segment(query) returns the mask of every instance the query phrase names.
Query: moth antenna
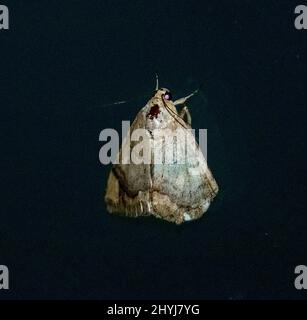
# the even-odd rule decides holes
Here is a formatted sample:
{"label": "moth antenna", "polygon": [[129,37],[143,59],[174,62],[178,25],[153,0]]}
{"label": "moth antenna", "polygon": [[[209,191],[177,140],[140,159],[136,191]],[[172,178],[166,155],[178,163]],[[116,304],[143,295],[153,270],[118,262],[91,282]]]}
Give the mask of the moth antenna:
{"label": "moth antenna", "polygon": [[113,106],[122,105],[127,103],[131,103],[141,99],[149,97],[147,93],[146,95],[144,95],[137,97],[133,99],[124,100],[116,101],[111,103],[101,104],[103,105],[98,105],[88,108],[90,109],[94,109],[105,108]]}
{"label": "moth antenna", "polygon": [[102,105],[101,107],[111,106],[114,105],[118,105],[127,103],[130,101],[122,100],[121,101],[117,101],[112,103]]}
{"label": "moth antenna", "polygon": [[157,73],[155,74],[156,76],[156,85],[155,90],[157,91],[159,88],[159,77]]}
{"label": "moth antenna", "polygon": [[[169,114],[173,117],[175,121],[179,123],[183,128],[188,129],[188,126],[187,128],[186,123],[184,119],[182,118],[171,109],[168,107],[166,103],[162,100],[165,107]],[[184,122],[182,124],[182,122],[178,120],[178,118]]]}
{"label": "moth antenna", "polygon": [[178,105],[183,104],[189,99],[193,96],[199,92],[199,89],[197,89],[189,95],[179,99],[178,98],[175,102],[174,100],[174,105]]}
{"label": "moth antenna", "polygon": [[178,99],[175,101],[174,100],[174,105],[186,104],[184,103],[193,96],[197,94],[197,93],[201,93],[203,88],[205,84],[205,82],[202,82],[196,90],[189,95],[185,97]]}

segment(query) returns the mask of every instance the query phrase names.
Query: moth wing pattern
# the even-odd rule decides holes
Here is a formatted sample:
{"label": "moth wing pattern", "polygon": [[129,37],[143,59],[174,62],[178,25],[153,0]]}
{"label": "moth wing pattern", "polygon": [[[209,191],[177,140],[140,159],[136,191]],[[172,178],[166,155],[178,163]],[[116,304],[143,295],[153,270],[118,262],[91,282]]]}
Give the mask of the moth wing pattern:
{"label": "moth wing pattern", "polygon": [[[150,204],[149,191],[152,185],[151,178],[151,168],[150,164],[136,164],[132,163],[126,164],[118,163],[120,164],[114,164],[108,178],[106,196],[105,194],[105,199],[107,206],[107,210],[111,213],[120,213],[128,216],[135,217],[143,215],[149,215],[150,211],[149,204]],[[131,125],[128,135],[131,135],[133,131],[139,128],[145,128],[145,124],[146,120],[143,113],[140,111]],[[134,145],[133,141],[129,141],[125,139],[119,152],[118,159],[122,159],[123,150],[126,148],[132,149]],[[128,143],[131,144],[127,146]]]}
{"label": "moth wing pattern", "polygon": [[[107,210],[111,213],[117,213],[133,217],[152,215],[159,218],[178,224],[200,218],[207,210],[211,202],[218,192],[218,186],[197,143],[193,134],[188,130],[189,126],[181,119],[172,101],[164,101],[159,95],[155,95],[138,113],[130,128],[130,136],[135,129],[144,128],[148,134],[151,145],[155,145],[154,151],[157,147],[163,150],[168,149],[164,139],[159,136],[155,136],[155,129],[168,129],[168,137],[172,139],[180,131],[185,133],[186,143],[176,143],[176,148],[177,155],[186,155],[184,164],[175,162],[167,163],[163,161],[159,164],[154,163],[146,164],[115,164],[110,172],[105,199],[107,206]],[[122,151],[127,147],[125,140],[119,153],[120,160],[122,155]],[[147,117],[154,108],[154,117]],[[131,140],[130,151],[134,145]],[[155,157],[152,150],[152,157]]]}
{"label": "moth wing pattern", "polygon": [[[194,220],[201,217],[207,210],[212,200],[218,192],[218,186],[195,139],[194,135],[190,132],[186,132],[186,144],[178,144],[176,147],[183,148],[187,145],[186,156],[186,160],[184,164],[169,164],[171,165],[158,164],[154,165],[152,172],[153,188],[153,207],[155,214],[164,219],[179,224],[185,221]],[[184,150],[178,152],[183,154]],[[181,127],[176,129],[183,130]]]}

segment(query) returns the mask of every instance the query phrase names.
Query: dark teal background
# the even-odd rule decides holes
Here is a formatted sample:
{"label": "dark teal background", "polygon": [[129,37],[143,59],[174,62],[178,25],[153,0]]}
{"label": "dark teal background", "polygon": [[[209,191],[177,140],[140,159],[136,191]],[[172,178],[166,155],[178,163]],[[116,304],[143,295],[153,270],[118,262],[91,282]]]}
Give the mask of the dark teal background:
{"label": "dark teal background", "polygon": [[[11,273],[10,291],[0,293],[0,297],[21,299],[38,298],[147,299],[151,298],[248,299],[306,298],[306,293],[294,289],[295,265],[307,264],[307,255],[305,166],[306,158],[306,32],[294,29],[294,9],[301,1],[112,1],[1,1],[10,8],[10,31],[0,31],[0,94],[2,143],[1,162],[0,264],[8,265]],[[208,128],[208,162],[220,187],[220,193],[206,215],[200,220],[180,227],[150,218],[134,220],[107,215],[103,199],[109,167],[99,164],[98,154],[101,144],[98,140],[99,132],[106,127],[121,130],[121,120],[132,120],[149,98],[154,87],[154,72],[159,71],[161,85],[171,89],[175,98],[188,94],[203,83],[202,94],[189,101],[193,128]],[[104,104],[123,99],[136,99],[128,104],[101,108]]]}

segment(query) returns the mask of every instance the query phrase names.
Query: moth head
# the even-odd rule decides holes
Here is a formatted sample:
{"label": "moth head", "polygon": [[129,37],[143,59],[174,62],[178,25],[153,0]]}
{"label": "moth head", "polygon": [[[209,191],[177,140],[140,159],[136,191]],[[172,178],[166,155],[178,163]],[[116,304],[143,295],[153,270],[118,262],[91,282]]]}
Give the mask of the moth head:
{"label": "moth head", "polygon": [[154,96],[155,96],[162,99],[169,101],[172,101],[172,95],[169,89],[165,88],[161,88],[157,90],[156,89]]}

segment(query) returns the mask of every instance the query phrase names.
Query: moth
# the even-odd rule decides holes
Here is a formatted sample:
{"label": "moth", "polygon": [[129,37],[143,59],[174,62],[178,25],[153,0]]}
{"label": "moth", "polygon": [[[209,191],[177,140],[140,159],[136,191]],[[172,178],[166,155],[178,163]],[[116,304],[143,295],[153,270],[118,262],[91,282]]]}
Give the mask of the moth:
{"label": "moth", "polygon": [[[152,216],[174,223],[179,224],[200,218],[208,209],[212,201],[218,192],[218,186],[208,166],[205,158],[191,130],[191,115],[186,103],[198,90],[187,96],[173,102],[171,93],[168,89],[159,87],[159,81],[157,76],[155,90],[153,95],[144,107],[140,110],[132,124],[126,138],[122,143],[118,156],[119,163],[114,163],[108,179],[105,200],[108,212],[124,215],[129,217]],[[124,159],[124,151],[132,154],[138,142],[130,138],[139,130],[143,130],[143,148],[140,154],[147,153],[150,157],[150,161],[139,161],[135,164],[128,155],[128,161],[119,161]],[[176,108],[180,105],[184,107],[180,110]]]}

